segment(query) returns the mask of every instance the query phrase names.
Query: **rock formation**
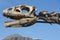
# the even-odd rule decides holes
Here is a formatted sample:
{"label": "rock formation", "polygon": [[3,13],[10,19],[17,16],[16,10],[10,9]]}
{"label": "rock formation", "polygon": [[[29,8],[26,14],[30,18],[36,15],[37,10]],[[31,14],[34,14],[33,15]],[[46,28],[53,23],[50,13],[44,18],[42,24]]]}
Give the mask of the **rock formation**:
{"label": "rock formation", "polygon": [[24,37],[18,34],[15,34],[8,36],[2,40],[41,40],[39,39],[33,39],[28,37]]}

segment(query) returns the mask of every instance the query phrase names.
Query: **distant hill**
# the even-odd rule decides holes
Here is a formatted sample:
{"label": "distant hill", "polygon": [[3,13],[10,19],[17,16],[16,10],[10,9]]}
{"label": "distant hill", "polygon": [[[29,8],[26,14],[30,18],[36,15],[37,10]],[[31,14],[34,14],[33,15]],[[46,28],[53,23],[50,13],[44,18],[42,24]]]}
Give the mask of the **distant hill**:
{"label": "distant hill", "polygon": [[2,40],[41,40],[39,39],[33,39],[28,37],[24,37],[18,34],[15,34],[8,36]]}

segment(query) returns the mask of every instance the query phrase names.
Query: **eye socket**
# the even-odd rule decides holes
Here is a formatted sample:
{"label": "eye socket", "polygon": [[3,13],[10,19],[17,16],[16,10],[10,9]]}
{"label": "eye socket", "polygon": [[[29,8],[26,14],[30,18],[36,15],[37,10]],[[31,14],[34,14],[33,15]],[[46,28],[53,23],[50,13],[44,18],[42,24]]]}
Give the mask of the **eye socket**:
{"label": "eye socket", "polygon": [[20,12],[20,10],[16,9],[17,12]]}
{"label": "eye socket", "polygon": [[7,9],[10,10],[12,10],[12,8]]}

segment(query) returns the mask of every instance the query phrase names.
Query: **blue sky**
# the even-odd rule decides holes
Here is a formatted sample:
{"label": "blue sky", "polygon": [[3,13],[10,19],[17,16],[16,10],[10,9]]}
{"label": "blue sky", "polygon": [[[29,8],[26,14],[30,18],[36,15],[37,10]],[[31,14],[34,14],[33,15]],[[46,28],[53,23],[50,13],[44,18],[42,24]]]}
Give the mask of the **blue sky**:
{"label": "blue sky", "polygon": [[5,28],[4,25],[4,21],[8,20],[10,20],[2,15],[3,12],[1,12],[5,9],[10,7],[19,5],[24,4],[32,6],[36,6],[37,10],[38,9],[36,13],[37,15],[40,11],[47,10],[48,12],[57,11],[55,12],[60,12],[60,0],[0,0],[0,40],[1,40],[6,37],[12,34],[19,34],[26,37],[34,38],[38,38],[44,40],[60,40],[60,25],[56,24],[53,24],[51,25],[47,23],[48,24],[38,23],[37,23],[29,27],[23,28]]}

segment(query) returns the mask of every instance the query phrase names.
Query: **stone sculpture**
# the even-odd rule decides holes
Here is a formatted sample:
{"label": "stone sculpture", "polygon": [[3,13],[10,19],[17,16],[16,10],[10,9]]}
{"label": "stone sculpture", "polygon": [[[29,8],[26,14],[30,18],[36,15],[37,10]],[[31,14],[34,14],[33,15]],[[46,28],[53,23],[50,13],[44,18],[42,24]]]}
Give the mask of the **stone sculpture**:
{"label": "stone sculpture", "polygon": [[[55,23],[60,24],[60,14],[55,12],[48,13],[47,11],[42,11],[38,14],[40,15],[36,15],[36,9],[37,11],[36,7],[32,6],[24,5],[18,5],[20,6],[16,6],[9,8],[8,8],[4,10],[3,11],[3,16],[13,19],[13,21],[9,21],[5,22],[4,26],[5,25],[7,27],[20,27],[18,26],[23,27],[25,27],[30,26],[36,23],[37,22],[39,21],[36,20],[41,20],[39,19],[44,20],[39,22],[41,23]],[[24,10],[28,11],[26,12],[22,11]]]}

